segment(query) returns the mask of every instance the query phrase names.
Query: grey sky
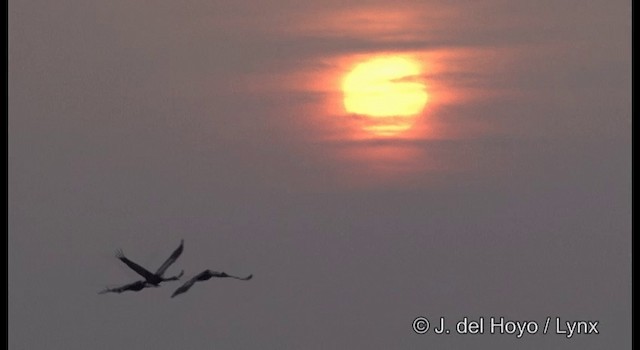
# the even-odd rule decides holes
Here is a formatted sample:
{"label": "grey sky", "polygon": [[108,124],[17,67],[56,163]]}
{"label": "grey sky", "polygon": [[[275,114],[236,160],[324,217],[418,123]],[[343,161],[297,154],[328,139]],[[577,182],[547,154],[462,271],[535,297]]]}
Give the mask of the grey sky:
{"label": "grey sky", "polygon": [[[422,349],[426,348],[533,349],[578,349],[629,348],[631,338],[631,1],[416,1],[311,2],[289,1],[107,1],[9,1],[9,348],[14,349],[112,349],[116,347],[166,349]],[[334,82],[354,55],[409,51],[418,53],[432,69],[422,77],[433,95],[410,138],[354,137],[353,118],[332,107],[341,94]],[[509,336],[414,335],[411,320],[420,315],[456,321],[463,317],[496,316],[542,322],[546,316],[600,321],[600,334],[566,339],[559,335]],[[158,267],[184,237],[185,251],[168,273],[185,269],[186,278],[206,268],[256,276],[249,282],[211,280],[174,299],[168,298],[179,282],[136,293],[97,295],[104,286],[125,284],[138,278],[112,255],[118,247],[143,266]]]}

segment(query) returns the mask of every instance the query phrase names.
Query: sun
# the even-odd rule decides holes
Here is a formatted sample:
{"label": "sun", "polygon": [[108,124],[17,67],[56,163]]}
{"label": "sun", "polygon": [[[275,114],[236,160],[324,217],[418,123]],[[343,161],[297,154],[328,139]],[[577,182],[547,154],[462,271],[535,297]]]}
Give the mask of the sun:
{"label": "sun", "polygon": [[422,73],[420,64],[414,60],[399,56],[380,56],[358,63],[344,78],[342,82],[342,89],[344,96],[344,106],[347,113],[359,115],[366,117],[364,129],[378,135],[394,135],[410,129],[424,108],[428,99],[426,89],[420,78]]}

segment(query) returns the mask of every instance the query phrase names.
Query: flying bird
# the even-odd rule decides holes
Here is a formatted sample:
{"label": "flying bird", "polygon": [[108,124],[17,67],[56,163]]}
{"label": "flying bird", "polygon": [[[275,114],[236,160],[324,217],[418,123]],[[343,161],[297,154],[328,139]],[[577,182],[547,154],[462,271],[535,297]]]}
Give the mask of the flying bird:
{"label": "flying bird", "polygon": [[186,292],[198,281],[204,281],[208,280],[213,277],[224,278],[231,278],[245,281],[249,280],[254,276],[251,274],[246,277],[239,277],[228,274],[224,272],[219,272],[210,270],[206,270],[193,277],[178,288],[174,292],[171,297],[173,298],[178,295]]}
{"label": "flying bird", "polygon": [[120,287],[112,288],[106,288],[97,294],[103,294],[111,292],[116,293],[121,293],[127,291],[134,291],[136,292],[149,287],[158,287],[161,282],[177,280],[183,275],[184,271],[181,271],[179,275],[167,278],[163,277],[165,272],[178,258],[182,254],[184,240],[181,240],[180,245],[162,265],[158,269],[155,273],[153,273],[125,257],[121,250],[116,251],[116,257],[136,272],[146,279],[140,280]]}
{"label": "flying bird", "polygon": [[165,272],[178,258],[182,254],[184,240],[181,240],[180,245],[162,265],[158,269],[155,273],[153,273],[127,258],[121,250],[117,250],[116,257],[123,262],[129,267],[144,278],[146,283],[157,286],[164,281],[171,281],[178,280],[183,275],[184,271],[181,271],[179,275],[167,278],[163,277]]}
{"label": "flying bird", "polygon": [[112,288],[106,288],[97,294],[103,294],[111,292],[114,293],[121,293],[127,291],[132,291],[136,292],[149,287],[156,287],[143,280],[140,280],[120,287]]}

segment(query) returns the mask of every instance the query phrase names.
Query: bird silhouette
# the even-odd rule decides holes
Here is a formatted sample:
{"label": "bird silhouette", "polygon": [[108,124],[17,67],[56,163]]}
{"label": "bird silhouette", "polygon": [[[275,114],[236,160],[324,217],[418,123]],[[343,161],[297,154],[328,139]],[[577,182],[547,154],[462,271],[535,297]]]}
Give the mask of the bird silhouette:
{"label": "bird silhouette", "polygon": [[179,246],[171,255],[158,269],[155,273],[153,273],[127,258],[121,250],[116,251],[116,257],[123,262],[129,267],[144,278],[146,283],[148,283],[154,286],[158,286],[161,282],[178,280],[183,275],[184,271],[182,271],[176,276],[165,278],[164,275],[165,271],[175,262],[182,253],[184,245],[184,240],[182,240]]}
{"label": "bird silhouette", "polygon": [[112,292],[113,293],[121,293],[127,291],[132,291],[136,292],[149,287],[154,287],[156,286],[150,284],[144,280],[140,280],[120,287],[112,288],[106,288],[98,293],[99,294],[103,294]]}
{"label": "bird silhouette", "polygon": [[208,280],[213,277],[222,278],[231,278],[246,281],[252,279],[253,275],[251,274],[246,277],[241,277],[230,275],[224,272],[219,272],[210,270],[206,270],[193,277],[178,288],[174,292],[171,296],[172,298],[180,294],[187,292],[196,282],[200,281],[204,281]]}

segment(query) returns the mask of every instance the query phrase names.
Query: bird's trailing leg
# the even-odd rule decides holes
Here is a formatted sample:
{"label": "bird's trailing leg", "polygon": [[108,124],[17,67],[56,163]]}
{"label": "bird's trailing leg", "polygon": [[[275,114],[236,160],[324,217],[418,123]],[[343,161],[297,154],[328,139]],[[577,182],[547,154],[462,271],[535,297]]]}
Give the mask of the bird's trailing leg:
{"label": "bird's trailing leg", "polygon": [[229,275],[229,277],[234,278],[240,280],[246,281],[252,279],[253,275],[251,274],[246,277],[242,277],[234,276]]}
{"label": "bird's trailing leg", "polygon": [[252,279],[253,275],[251,274],[246,277],[241,277],[233,275],[228,274],[224,272],[222,272],[210,271],[210,275],[213,277],[230,278],[246,281]]}
{"label": "bird's trailing leg", "polygon": [[184,272],[184,270],[182,270],[178,275],[164,279],[164,281],[174,281],[178,280],[183,276]]}

